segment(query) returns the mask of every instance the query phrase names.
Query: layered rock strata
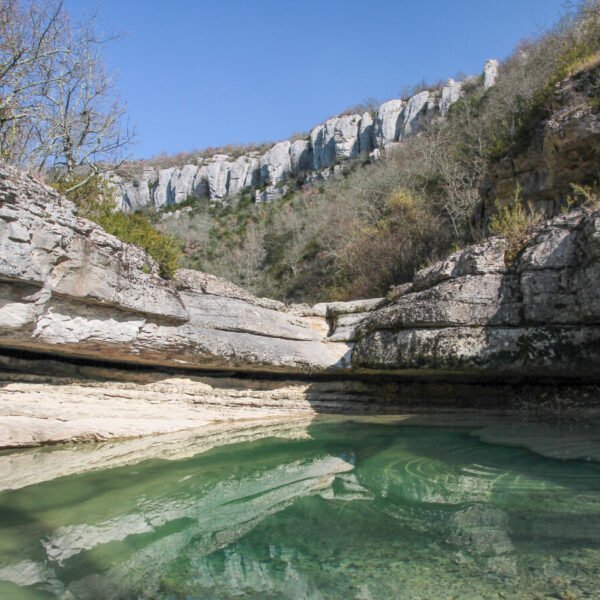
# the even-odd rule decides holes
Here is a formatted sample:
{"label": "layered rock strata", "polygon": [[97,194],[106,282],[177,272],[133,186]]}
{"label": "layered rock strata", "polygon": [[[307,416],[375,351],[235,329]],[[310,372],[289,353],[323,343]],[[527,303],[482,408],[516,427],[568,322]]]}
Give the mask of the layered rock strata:
{"label": "layered rock strata", "polygon": [[288,312],[282,304],[271,300],[256,298],[230,283],[199,272],[180,270],[172,282],[158,277],[156,264],[143,251],[108,234],[97,225],[77,217],[74,205],[41,184],[11,168],[0,167],[0,346],[49,352],[69,356],[160,365],[297,372],[347,369],[348,344],[326,341],[328,327],[324,318],[303,318]]}
{"label": "layered rock strata", "polygon": [[412,283],[397,288],[389,298],[288,307],[279,302],[255,297],[229,282],[197,271],[180,270],[171,282],[158,277],[156,264],[140,250],[107,234],[99,226],[77,217],[73,205],[48,188],[11,168],[0,168],[0,348],[48,353],[68,357],[182,368],[251,371],[297,374],[371,372],[473,376],[543,376],[586,377],[594,375],[599,353],[600,304],[594,291],[600,278],[600,213],[582,209],[554,218],[530,235],[513,265],[505,265],[505,242],[497,238],[466,249],[418,273]]}
{"label": "layered rock strata", "polygon": [[[529,234],[513,263],[506,265],[506,243],[499,238],[465,249],[417,273],[413,281],[393,290],[387,298],[290,306],[253,295],[233,284],[205,273],[181,269],[171,282],[159,277],[157,265],[142,251],[111,236],[95,224],[77,217],[75,206],[44,185],[14,169],[0,165],[0,367],[3,383],[0,395],[0,446],[131,436],[188,429],[222,421],[331,412],[391,410],[400,405],[418,409],[425,397],[430,405],[533,405],[522,379],[546,386],[563,377],[574,387],[596,382],[600,356],[600,303],[596,291],[600,277],[600,210],[581,209],[556,217]],[[566,400],[542,394],[540,402],[566,408],[593,403],[594,391],[578,394],[570,391]],[[223,379],[223,372],[259,376],[264,379]],[[199,377],[200,371],[222,372],[220,378]],[[148,380],[148,368],[164,370]],[[517,393],[509,387],[520,381]]]}
{"label": "layered rock strata", "polygon": [[555,215],[561,207],[566,205],[567,198],[579,196],[573,184],[595,187],[600,176],[600,108],[598,92],[600,88],[600,65],[586,69],[557,84],[545,109],[535,113],[522,135],[521,143],[516,146],[516,150],[490,163],[481,190],[482,199],[481,218],[484,222],[501,207],[510,204],[518,196],[532,207],[548,215]]}
{"label": "layered rock strata", "polygon": [[445,373],[507,377],[569,377],[585,381],[596,376],[596,366],[600,357],[600,303],[596,290],[600,276],[600,211],[576,211],[555,218],[537,229],[524,244],[516,260],[507,267],[505,263],[505,241],[497,238],[454,254],[447,259],[419,272],[412,283],[397,288],[394,302],[367,315],[358,326],[351,358],[352,368],[420,374]]}

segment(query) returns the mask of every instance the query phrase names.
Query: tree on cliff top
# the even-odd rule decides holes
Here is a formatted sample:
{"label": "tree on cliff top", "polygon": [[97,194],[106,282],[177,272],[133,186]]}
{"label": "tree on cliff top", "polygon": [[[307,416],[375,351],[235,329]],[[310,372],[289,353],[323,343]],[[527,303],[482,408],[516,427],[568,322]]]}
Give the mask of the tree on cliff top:
{"label": "tree on cliff top", "polygon": [[0,156],[7,161],[39,174],[51,173],[54,179],[74,182],[65,192],[86,184],[92,177],[111,171],[121,164],[134,135],[124,122],[125,106],[115,94],[114,79],[106,72],[101,59],[102,46],[112,38],[102,39],[94,32],[94,19],[82,24],[74,24],[61,2],[56,0],[0,0]]}

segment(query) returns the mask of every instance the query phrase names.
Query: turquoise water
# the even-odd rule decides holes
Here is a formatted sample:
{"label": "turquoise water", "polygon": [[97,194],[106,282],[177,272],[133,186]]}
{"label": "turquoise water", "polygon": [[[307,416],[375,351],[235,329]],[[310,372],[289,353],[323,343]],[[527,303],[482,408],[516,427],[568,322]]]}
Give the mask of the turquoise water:
{"label": "turquoise water", "polygon": [[0,598],[136,599],[277,598],[435,599],[482,598],[600,598],[600,465],[594,440],[583,443],[577,435],[564,436],[552,427],[528,429],[512,424],[431,426],[421,423],[355,419],[351,421],[295,422],[199,437],[177,437],[85,447],[66,447],[0,454],[0,552]]}

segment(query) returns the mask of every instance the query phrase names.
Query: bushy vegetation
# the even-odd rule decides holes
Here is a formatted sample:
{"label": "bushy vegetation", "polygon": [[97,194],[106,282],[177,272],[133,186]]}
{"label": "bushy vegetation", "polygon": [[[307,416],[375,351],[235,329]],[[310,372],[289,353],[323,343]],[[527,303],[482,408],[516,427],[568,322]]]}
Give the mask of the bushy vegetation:
{"label": "bushy vegetation", "polygon": [[[267,205],[255,205],[248,194],[224,207],[197,204],[183,216],[164,217],[159,228],[181,239],[185,247],[187,265],[224,276],[260,294],[287,300],[307,302],[384,295],[390,286],[410,280],[418,268],[486,235],[486,225],[473,216],[480,201],[479,188],[489,162],[519,151],[529,140],[538,122],[547,115],[547,102],[557,81],[594,63],[600,51],[600,7],[596,1],[585,1],[572,10],[551,30],[536,40],[523,42],[501,66],[499,82],[486,92],[481,76],[464,81],[465,96],[452,106],[447,120],[435,120],[417,137],[404,140],[394,151],[375,163],[365,164],[359,161],[348,165],[342,176],[301,188],[280,201]],[[491,223],[492,232],[508,236],[510,248],[518,249],[518,241],[537,217],[517,199],[509,208],[501,210]]]}
{"label": "bushy vegetation", "polygon": [[532,207],[523,203],[521,196],[521,190],[518,188],[512,202],[508,205],[499,208],[497,213],[491,217],[489,224],[489,230],[492,235],[497,235],[505,238],[507,244],[504,257],[505,263],[508,267],[512,264],[522,249],[525,241],[532,228],[541,221],[542,215]]}
{"label": "bushy vegetation", "polygon": [[180,264],[181,252],[178,242],[174,239],[158,231],[152,224],[146,215],[140,213],[132,214],[125,213],[115,210],[114,188],[105,178],[98,176],[91,178],[79,175],[68,179],[62,178],[52,185],[61,193],[65,193],[77,205],[79,216],[93,221],[101,226],[109,233],[126,242],[131,243],[143,249],[158,263],[160,275],[165,278],[171,278]]}
{"label": "bushy vegetation", "polygon": [[44,178],[51,170],[53,179],[69,180],[83,172],[88,179],[111,172],[124,160],[134,136],[125,119],[125,106],[118,97],[113,76],[106,69],[102,60],[102,51],[109,39],[96,33],[94,18],[81,23],[72,18],[61,0],[0,0],[0,158]]}

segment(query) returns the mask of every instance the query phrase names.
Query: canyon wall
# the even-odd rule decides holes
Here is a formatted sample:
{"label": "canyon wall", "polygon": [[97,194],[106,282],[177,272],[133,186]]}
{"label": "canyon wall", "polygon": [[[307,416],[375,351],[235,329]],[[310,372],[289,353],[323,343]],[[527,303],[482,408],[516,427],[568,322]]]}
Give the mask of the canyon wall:
{"label": "canyon wall", "polygon": [[[112,178],[119,191],[118,204],[121,210],[132,211],[149,206],[158,209],[178,204],[191,197],[206,198],[212,202],[220,202],[243,191],[252,191],[256,202],[268,201],[282,196],[288,191],[289,183],[294,178],[304,181],[326,178],[340,168],[347,161],[361,157],[374,159],[387,147],[417,133],[428,120],[445,116],[451,105],[463,96],[463,83],[450,79],[443,88],[433,91],[421,91],[407,100],[393,99],[381,104],[375,113],[345,114],[334,117],[313,128],[307,138],[277,142],[264,153],[250,152],[236,157],[225,154],[216,154],[208,158],[199,157],[194,164],[158,169],[151,166],[140,166],[133,176],[120,176]],[[493,85],[498,74],[498,62],[490,59],[484,67],[484,85],[486,89]]]}
{"label": "canyon wall", "polygon": [[504,156],[490,162],[481,189],[482,204],[480,217],[484,223],[500,207],[510,204],[519,189],[521,200],[548,216],[557,214],[560,208],[566,206],[568,197],[574,198],[577,194],[572,184],[595,187],[600,178],[600,65],[585,69],[558,83],[546,103],[533,114],[531,121],[522,128],[520,143]]}
{"label": "canyon wall", "polygon": [[120,241],[92,223],[77,217],[74,205],[49,188],[14,169],[4,166],[0,168],[0,348],[10,351],[28,351],[64,357],[166,367],[295,374],[382,374],[427,377],[543,377],[594,378],[600,354],[600,305],[595,290],[600,281],[600,211],[581,209],[557,217],[531,232],[513,263],[505,265],[505,242],[497,237],[461,251],[416,274],[414,281],[398,288],[386,298],[290,307],[272,300],[257,298],[229,282],[197,271],[179,270],[171,282],[158,277],[156,264],[138,248]]}

